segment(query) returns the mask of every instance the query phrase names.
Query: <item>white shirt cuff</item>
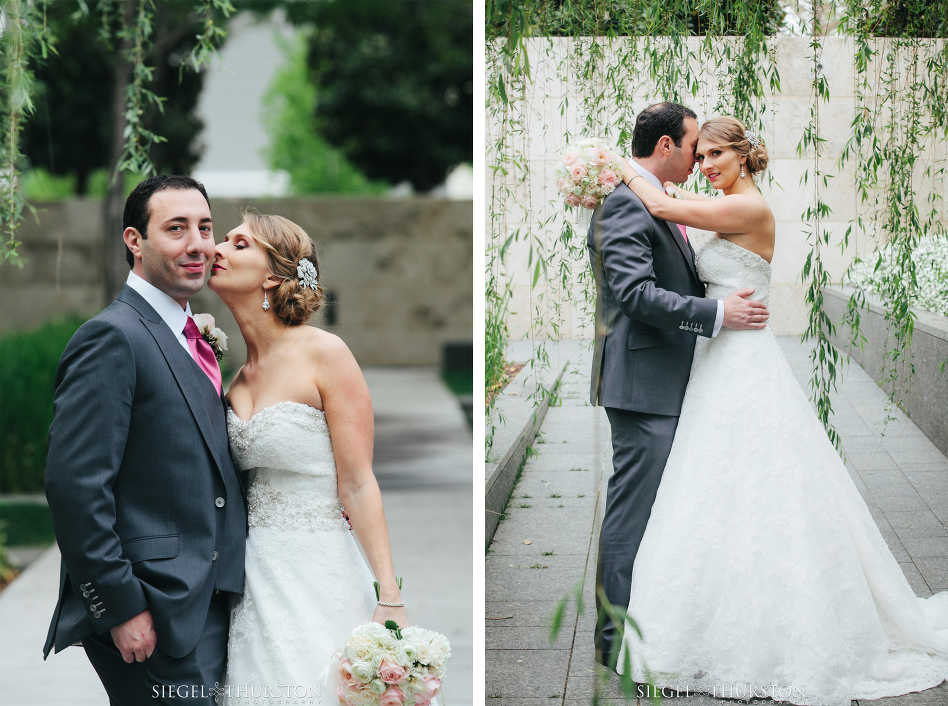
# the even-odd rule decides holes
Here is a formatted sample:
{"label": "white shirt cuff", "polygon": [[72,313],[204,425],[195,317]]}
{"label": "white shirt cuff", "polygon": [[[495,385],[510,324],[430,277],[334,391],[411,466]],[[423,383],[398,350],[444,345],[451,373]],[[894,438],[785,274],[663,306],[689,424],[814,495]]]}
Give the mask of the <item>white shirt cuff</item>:
{"label": "white shirt cuff", "polygon": [[722,326],[724,318],[724,304],[723,300],[717,300],[717,304],[718,304],[716,317],[712,334],[712,338],[717,336]]}

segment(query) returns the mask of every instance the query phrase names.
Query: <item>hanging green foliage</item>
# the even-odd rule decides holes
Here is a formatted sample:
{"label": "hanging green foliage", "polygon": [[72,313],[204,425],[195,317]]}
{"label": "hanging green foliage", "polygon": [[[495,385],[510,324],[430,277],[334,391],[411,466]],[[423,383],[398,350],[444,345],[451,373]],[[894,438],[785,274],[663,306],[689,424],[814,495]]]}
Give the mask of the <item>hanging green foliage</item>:
{"label": "hanging green foliage", "polygon": [[[23,198],[20,170],[23,158],[21,152],[21,131],[25,119],[33,113],[36,87],[30,63],[44,60],[56,52],[56,39],[47,20],[47,11],[53,7],[49,0],[6,0],[2,5],[0,45],[0,118],[3,128],[0,150],[0,251],[5,262],[20,265],[16,235],[26,204]],[[152,146],[165,141],[164,137],[148,129],[145,124],[149,109],[162,110],[163,98],[153,90],[154,68],[148,64],[147,58],[152,49],[156,0],[97,0],[94,4],[86,0],[74,0],[74,17],[78,20],[94,12],[99,16],[97,40],[122,55],[130,70],[129,79],[125,88],[124,133],[124,149],[113,174],[129,171],[141,175],[153,174],[155,170],[149,151]],[[226,35],[221,22],[236,11],[230,0],[196,0],[186,22],[201,20],[202,29],[188,58],[181,65],[187,64],[195,71],[207,65]],[[60,0],[55,8],[59,11],[67,0]]]}
{"label": "hanging green foliage", "polygon": [[[584,136],[606,136],[622,151],[630,146],[635,109],[658,100],[700,104],[707,112],[733,115],[759,130],[771,119],[782,88],[776,60],[776,36],[802,30],[807,40],[810,81],[809,117],[801,127],[798,154],[810,161],[800,186],[812,195],[801,215],[810,250],[801,273],[808,314],[805,335],[813,341],[811,388],[818,415],[835,444],[841,440],[832,426],[831,396],[840,372],[840,353],[829,343],[836,330],[824,308],[824,289],[833,283],[826,263],[833,240],[826,224],[832,213],[825,193],[835,171],[849,160],[855,165],[857,193],[863,204],[840,246],[847,248],[851,232],[864,233],[890,246],[873,257],[898,275],[889,277],[882,295],[893,331],[887,354],[897,404],[902,383],[911,377],[912,291],[918,286],[912,255],[922,234],[945,237],[940,200],[945,177],[946,107],[948,100],[948,0],[855,0],[796,3],[725,0],[616,1],[602,0],[490,0],[487,4],[487,84],[488,246],[486,256],[487,348],[485,352],[488,387],[501,378],[511,316],[528,318],[531,339],[557,338],[574,317],[591,321],[592,287],[583,238],[566,208],[552,216],[534,179],[548,179],[548,174],[530,175],[538,143],[553,152]],[[853,37],[857,111],[842,161],[827,166],[826,107],[831,98],[822,56],[828,31]],[[863,295],[858,292],[850,303],[847,321],[854,341],[860,340],[858,317]],[[497,420],[490,403],[487,408],[488,450]],[[516,290],[518,302],[529,301],[529,312],[511,310]],[[538,342],[534,365],[542,365],[544,347]],[[546,92],[549,80],[565,88],[553,95]],[[517,261],[507,257],[518,242]],[[567,126],[553,133],[552,124]]]}

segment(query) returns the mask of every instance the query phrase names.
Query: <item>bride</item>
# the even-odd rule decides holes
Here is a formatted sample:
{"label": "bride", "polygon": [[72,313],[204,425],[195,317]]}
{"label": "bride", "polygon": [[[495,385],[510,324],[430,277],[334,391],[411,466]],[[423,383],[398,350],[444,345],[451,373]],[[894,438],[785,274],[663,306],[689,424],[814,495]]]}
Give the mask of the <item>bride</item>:
{"label": "bride", "polygon": [[[247,346],[247,361],[236,375],[227,394],[229,443],[236,468],[248,474],[248,527],[244,594],[231,616],[224,702],[234,704],[256,703],[254,697],[330,696],[337,688],[332,656],[355,626],[368,620],[409,625],[393,570],[389,540],[380,491],[372,471],[373,413],[370,395],[360,369],[346,345],[336,336],[305,324],[323,300],[319,265],[312,242],[302,228],[285,218],[245,210],[242,221],[217,247],[208,286],[222,299],[234,315]],[[370,573],[348,528],[351,523],[372,569]],[[380,583],[380,596],[376,601],[372,573]]]}
{"label": "bride", "polygon": [[[628,613],[640,626],[644,642],[627,626],[623,653],[628,650],[634,679],[646,682],[649,669],[660,685],[744,699],[765,696],[798,704],[847,706],[855,699],[873,699],[931,688],[948,678],[948,591],[926,599],[916,597],[875,524],[863,500],[797,382],[769,327],[761,330],[722,330],[715,339],[700,338],[674,441],[634,565]],[[697,254],[697,267],[709,297],[721,299],[738,288],[756,287],[755,297],[767,304],[775,239],[773,214],[752,179],[768,164],[765,145],[734,118],[709,119],[700,129],[696,155],[702,173],[723,196],[712,200],[666,185],[678,198],[668,197],[626,165],[627,183],[655,217],[717,233]]]}

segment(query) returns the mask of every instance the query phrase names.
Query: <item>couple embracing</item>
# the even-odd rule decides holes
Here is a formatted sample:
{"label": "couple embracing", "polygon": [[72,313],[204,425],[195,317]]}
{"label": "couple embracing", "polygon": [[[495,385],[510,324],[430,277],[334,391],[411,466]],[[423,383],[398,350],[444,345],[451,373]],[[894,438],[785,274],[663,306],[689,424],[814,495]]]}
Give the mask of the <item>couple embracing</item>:
{"label": "couple embracing", "polygon": [[[246,703],[250,697],[330,696],[334,687],[321,675],[354,626],[365,621],[408,623],[394,573],[380,491],[372,472],[373,418],[370,395],[356,361],[340,338],[305,324],[324,297],[314,245],[301,227],[281,217],[245,212],[243,222],[215,246],[209,201],[202,184],[183,176],[157,176],[141,182],[128,197],[122,219],[130,274],[114,303],[80,327],[62,355],[55,382],[54,419],[50,429],[46,489],[62,559],[59,597],[43,655],[80,643],[115,705],[158,704],[185,697],[192,703]],[[247,345],[247,359],[224,397],[215,352],[193,319],[188,300],[202,289],[210,269],[209,286],[232,311]],[[372,576],[348,529],[355,529],[381,590],[376,599]]]}
{"label": "couple embracing", "polygon": [[[764,142],[733,117],[712,118],[699,128],[695,112],[675,103],[659,103],[636,116],[632,160],[622,166],[622,181],[605,196],[593,215],[587,242],[597,286],[597,327],[591,389],[592,403],[604,406],[611,424],[614,472],[610,478],[600,540],[597,585],[611,604],[625,610],[641,631],[611,622],[601,609],[596,634],[597,661],[630,670],[635,680],[719,695],[764,696],[793,703],[835,706],[931,688],[948,678],[948,591],[926,599],[916,597],[796,380],[767,322],[776,219],[753,181],[769,160]],[[709,198],[679,189],[696,163],[720,196]],[[683,226],[715,232],[696,255]]]}

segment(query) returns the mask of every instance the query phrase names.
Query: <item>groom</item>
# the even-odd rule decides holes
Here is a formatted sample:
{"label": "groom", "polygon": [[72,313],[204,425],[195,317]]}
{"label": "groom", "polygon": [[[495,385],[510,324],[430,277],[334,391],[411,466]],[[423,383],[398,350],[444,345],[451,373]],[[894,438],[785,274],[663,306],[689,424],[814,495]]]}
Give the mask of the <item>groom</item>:
{"label": "groom", "polygon": [[[598,620],[595,637],[597,662],[609,666],[611,652],[619,647],[618,627],[605,615],[598,592],[600,586],[611,604],[624,611],[629,605],[633,562],[644,533],[676,430],[698,336],[714,337],[722,326],[734,329],[763,329],[769,313],[762,303],[744,300],[754,289],[738,290],[722,301],[705,299],[705,285],[699,280],[693,250],[682,227],[652,217],[641,201],[623,182],[607,196],[594,214],[588,236],[588,249],[597,286],[596,335],[591,379],[591,403],[605,406],[612,432],[614,474],[610,477],[600,538],[597,584]],[[698,134],[697,115],[688,108],[674,103],[658,103],[638,114],[633,136],[633,170],[659,189],[666,181],[685,183],[693,170]]]}
{"label": "groom", "polygon": [[201,289],[215,249],[209,203],[203,186],[189,177],[165,175],[141,181],[126,200],[123,222],[130,272],[126,285],[108,308],[82,326],[67,345],[57,371],[45,488],[62,557],[59,597],[43,653],[81,643],[114,705],[162,704],[186,696],[190,703],[213,704],[211,691],[224,676],[231,595],[242,593],[246,512],[241,484],[229,455],[220,372],[213,352],[194,324],[187,300]]}

